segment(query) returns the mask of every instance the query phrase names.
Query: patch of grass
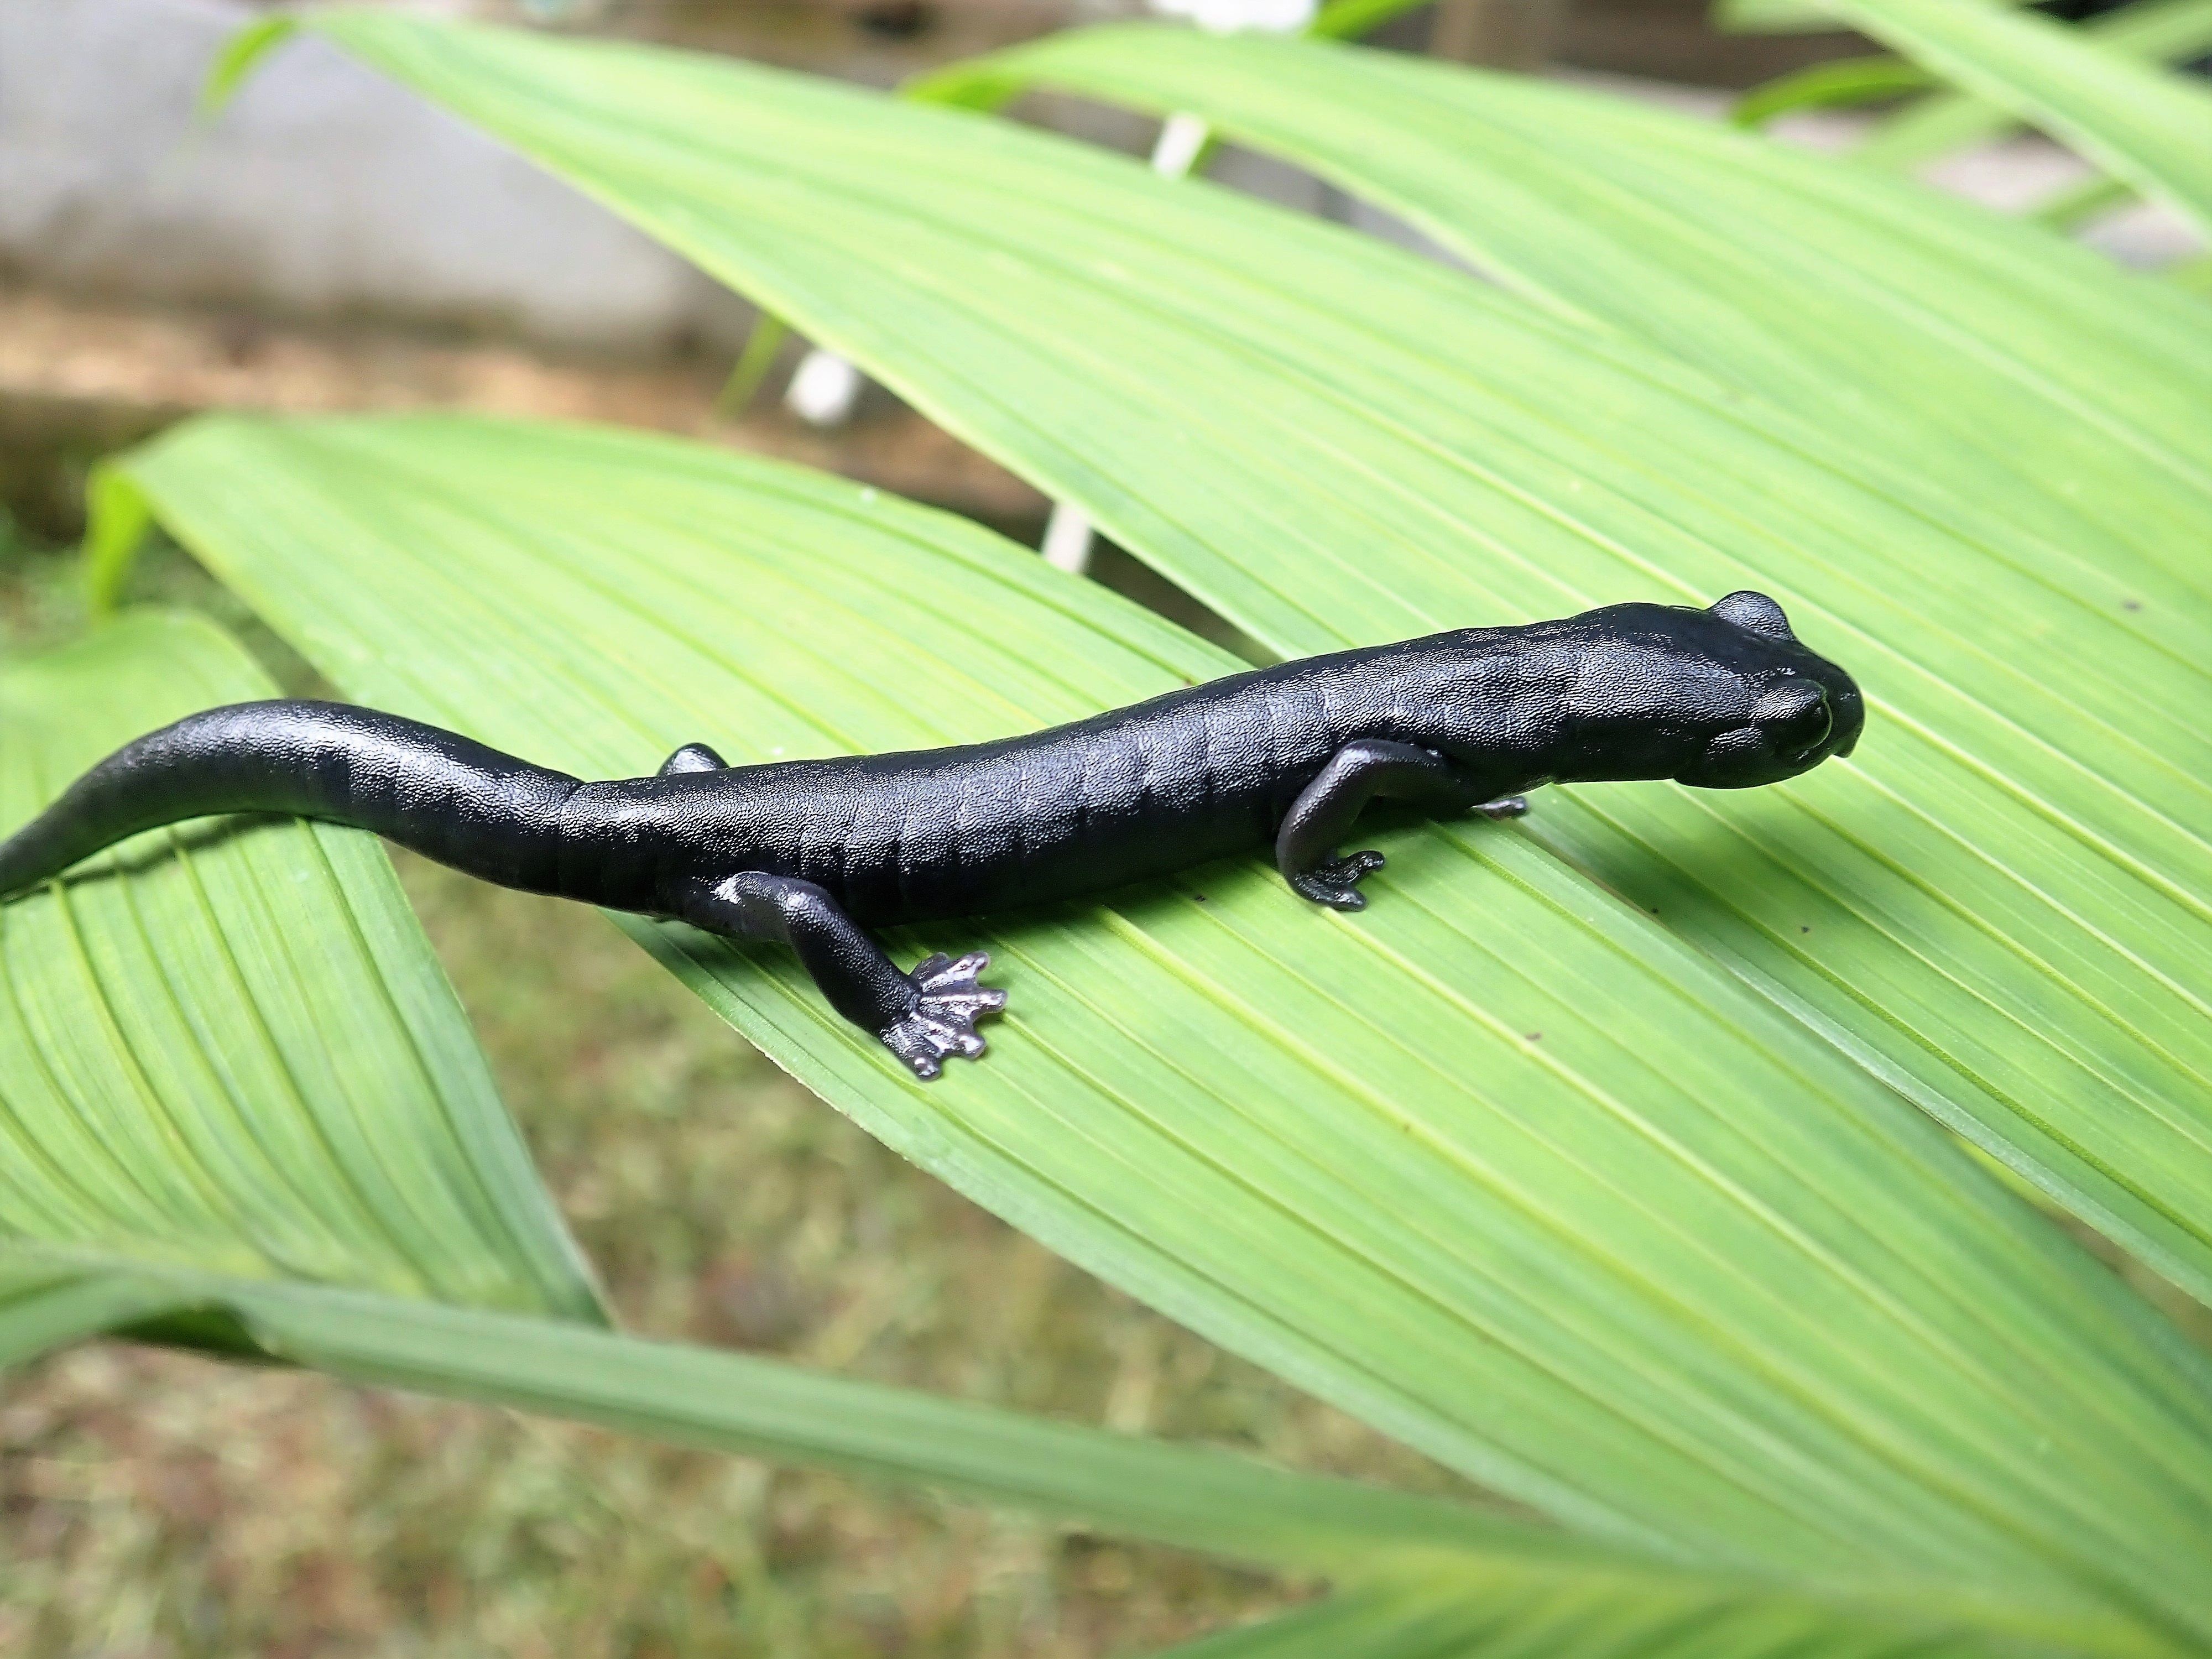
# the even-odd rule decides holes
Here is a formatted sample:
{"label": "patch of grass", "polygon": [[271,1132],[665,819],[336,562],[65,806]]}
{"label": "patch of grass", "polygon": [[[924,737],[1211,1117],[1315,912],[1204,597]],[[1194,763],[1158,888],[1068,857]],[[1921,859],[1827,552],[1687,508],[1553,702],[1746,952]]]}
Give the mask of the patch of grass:
{"label": "patch of grass", "polygon": [[[0,1652],[32,1659],[93,1654],[180,1659],[240,1656],[704,1656],[1044,1659],[1133,1652],[1289,1603],[1310,1587],[754,1462],[665,1449],[607,1433],[116,1343],[54,1356],[0,1388]],[[1442,1489],[1442,1472],[1073,1269],[890,1152],[785,1077],[586,908],[509,894],[402,854],[401,876],[455,981],[544,1175],[631,1329],[771,1353],[826,1369],[1137,1431],[1205,1437],[1299,1464]],[[0,553],[0,623],[16,643],[60,636],[81,621],[64,560],[21,545]],[[156,556],[136,586],[142,596],[207,605],[235,627],[236,607],[173,550]],[[273,663],[289,687],[311,689],[302,666]]]}

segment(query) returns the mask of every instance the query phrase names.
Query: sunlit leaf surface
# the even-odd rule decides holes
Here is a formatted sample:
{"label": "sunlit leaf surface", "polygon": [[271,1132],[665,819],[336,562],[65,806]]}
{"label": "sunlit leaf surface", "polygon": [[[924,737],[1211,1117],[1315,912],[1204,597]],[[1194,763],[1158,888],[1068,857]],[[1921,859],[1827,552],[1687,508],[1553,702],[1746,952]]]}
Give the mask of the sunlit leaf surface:
{"label": "sunlit leaf surface", "polygon": [[[1954,90],[1917,100],[1882,122],[1851,151],[1854,161],[1903,171],[2016,131],[2021,119],[2010,107]],[[2138,0],[2118,10],[2087,20],[2075,26],[2082,40],[2106,52],[2148,64],[2183,64],[2212,50],[2212,0]]]}
{"label": "sunlit leaf surface", "polygon": [[[2033,230],[1853,168],[1793,224],[1845,210],[1910,246],[1905,297],[1869,298],[1877,318],[1933,308],[1919,336],[1863,330],[1868,347],[1937,333],[1944,351],[1890,353],[1893,374],[1958,374],[1966,422],[2039,434],[2045,486],[2019,499],[2052,505],[2045,532],[2020,528],[2009,492],[1931,424],[1906,424],[1905,456],[1847,439],[1591,316],[1513,297],[1395,248],[1045,135],[855,89],[661,51],[435,24],[382,10],[315,14],[330,35],[576,181],[1097,522],[1268,647],[1288,653],[1638,597],[1701,600],[1755,585],[1868,685],[1875,711],[1866,742],[1799,783],[1736,797],[1642,787],[1578,791],[1536,821],[1546,840],[1943,1119],[2200,1293],[2212,1294],[2212,1018],[2208,1018],[2206,698],[2212,428],[2200,417],[2211,338],[2173,324],[2193,303]],[[1656,928],[1626,946],[1635,972],[1676,975]],[[1356,49],[1246,40],[1239,49],[1335,56],[1355,77]],[[1416,136],[1436,100],[1398,100]],[[1979,321],[1944,307],[1946,272]]]}
{"label": "sunlit leaf surface", "polygon": [[1931,191],[1658,106],[1530,76],[1475,70],[1401,54],[1257,35],[1224,37],[1154,24],[1067,32],[938,73],[917,89],[939,98],[987,104],[1038,82],[1150,110],[1190,109],[1243,143],[1282,154],[1407,220],[1546,307],[1655,345],[1802,418],[1820,449],[1843,439],[1910,478],[1964,499],[1946,508],[2003,520],[2009,538],[2051,544],[2019,551],[2051,580],[2072,564],[2107,575],[2173,567],[2176,522],[2203,514],[2212,436],[2192,416],[2212,352],[2187,301],[2122,274],[2099,256]]}
{"label": "sunlit leaf surface", "polygon": [[2052,19],[1978,0],[1833,0],[1836,15],[1970,92],[2061,139],[2146,194],[2168,201],[2191,218],[2200,230],[2212,234],[2212,96],[2192,77],[2172,73]]}
{"label": "sunlit leaf surface", "polygon": [[[2076,520],[2061,551],[2002,528],[1961,538],[1886,517],[1863,495],[1824,534],[1778,531],[1802,511],[1753,485],[1734,492],[1771,531],[1753,557],[1909,659],[1873,688],[1912,730],[1875,732],[1858,757],[1882,804],[1861,817],[1830,777],[1797,787],[1798,812],[1680,799],[1668,831],[1635,827],[1592,791],[1593,817],[1556,817],[1555,843],[1758,977],[1962,1131],[2204,1293],[2212,1200],[2212,1089],[2208,1089],[2205,802],[2196,799],[2212,746],[2179,711],[2212,704],[2212,633],[2202,574],[2168,584],[2152,568],[2212,538],[2212,499],[2176,471],[2163,513],[2148,517],[2128,468],[2098,477],[2078,457],[2212,438],[2200,414],[2212,336],[2185,295],[2138,301],[2148,288],[2079,252],[1890,181],[1673,115],[1520,77],[1471,74],[1390,54],[1144,27],[1062,34],[945,76],[946,89],[1000,90],[1028,79],[1150,106],[1193,109],[1238,138],[1279,152],[1401,213],[1468,258],[1831,428],[1857,424],[1857,441],[1985,500],[2061,501]],[[2116,825],[2178,767],[2197,776],[2169,802],[2172,859],[2153,879],[2122,838],[2080,835],[2090,819]],[[2106,703],[2114,728],[2152,738],[2133,766],[2090,737],[2081,706],[2143,676],[2160,689],[2129,712]],[[2029,370],[2038,356],[2101,379],[2110,425],[2093,432],[2067,390]],[[2059,673],[2043,708],[2008,696],[1993,657]],[[2171,362],[2140,374],[2117,335],[2152,319]],[[1743,860],[1700,858],[1717,816],[1736,819]],[[1996,472],[1949,440],[1971,428],[2007,453]],[[2171,1009],[2156,1037],[2130,1012],[2146,993]],[[2082,765],[2027,785],[2057,750]],[[2052,805],[2080,814],[2069,836],[2049,820]],[[2094,593],[2124,571],[2136,594]]]}
{"label": "sunlit leaf surface", "polygon": [[[0,1366],[116,1329],[266,1353],[356,1379],[559,1415],[718,1449],[763,1454],[1244,1558],[1353,1575],[1376,1565],[1601,1589],[1649,1580],[1690,1595],[1721,1594],[1639,1559],[1448,1504],[1281,1471],[1216,1451],[1169,1445],[833,1377],[767,1360],[623,1337],[603,1329],[592,1291],[491,1090],[471,1038],[374,842],[358,833],[283,820],[203,820],[143,836],[0,913]],[[0,665],[0,830],[14,827],[87,764],[130,737],[196,708],[270,694],[268,681],[234,641],[195,617],[134,612],[69,649]]]}
{"label": "sunlit leaf surface", "polygon": [[[1694,951],[1510,828],[1478,824],[1383,835],[1394,860],[1367,913],[1348,919],[1297,902],[1256,858],[1094,905],[909,933],[902,951],[987,945],[1013,1002],[986,1059],[925,1086],[829,1012],[784,962],[670,926],[629,924],[685,981],[810,1084],[900,1149],[1075,1259],[1439,1457],[1588,1528],[1809,1584],[1872,1579],[1918,1605],[2002,1599],[2049,1624],[2151,1647],[2207,1615],[2187,1571],[2205,1542],[2206,1379],[2153,1316],[2039,1218],[1978,1172],[1935,1126]],[[348,693],[591,776],[639,773],[681,741],[708,740],[736,760],[927,744],[1018,731],[1208,675],[1229,665],[1220,653],[964,522],[789,470],[646,436],[445,420],[276,424],[203,420],[127,458],[118,473],[193,550]]]}
{"label": "sunlit leaf surface", "polygon": [[1347,1595],[1284,1616],[1176,1647],[1157,1659],[1322,1659],[1322,1656],[1358,1656],[1358,1659],[1922,1659],[1923,1656],[2024,1655],[2036,1648],[1960,1628],[1897,1623],[1863,1610],[1800,1605],[1769,1599],[1738,1602],[1665,1586],[1635,1584],[1609,1595],[1606,1587],[1527,1577],[1498,1583],[1442,1579]]}
{"label": "sunlit leaf surface", "polygon": [[[149,832],[46,889],[0,908],[0,1280],[26,1275],[0,1317],[0,1354],[35,1352],[48,1321],[57,1340],[108,1324],[107,1304],[143,1308],[137,1291],[101,1285],[102,1269],[184,1268],[247,1279],[283,1279],[596,1320],[596,1297],[497,1097],[464,1017],[374,839],[355,832],[279,821],[239,821]],[[90,763],[125,741],[198,708],[274,694],[262,671],[213,625],[186,615],[135,614],[62,651],[0,663],[0,833],[16,827]]]}

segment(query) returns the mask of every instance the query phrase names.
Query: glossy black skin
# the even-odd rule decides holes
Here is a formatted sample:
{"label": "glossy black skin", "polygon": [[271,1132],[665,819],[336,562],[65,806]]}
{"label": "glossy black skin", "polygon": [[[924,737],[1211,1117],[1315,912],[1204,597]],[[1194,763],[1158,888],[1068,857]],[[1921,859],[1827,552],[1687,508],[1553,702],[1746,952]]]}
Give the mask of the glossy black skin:
{"label": "glossy black skin", "polygon": [[361,827],[501,885],[684,921],[726,936],[779,940],[794,948],[832,1004],[928,1078],[949,1054],[982,1052],[973,1023],[1006,999],[975,981],[987,957],[932,957],[907,975],[891,964],[864,926],[959,917],[1082,896],[1272,843],[1281,873],[1307,899],[1350,911],[1364,903],[1357,884],[1382,858],[1334,852],[1369,799],[1401,799],[1431,815],[1522,811],[1522,793],[1549,782],[1663,778],[1705,787],[1743,787],[1785,779],[1854,746],[1864,719],[1860,692],[1846,672],[1798,644],[1773,601],[1746,592],[1705,610],[1631,603],[1527,626],[1462,630],[1247,672],[1026,737],[935,750],[729,767],[702,744],[678,749],[655,776],[592,782],[534,766],[441,729],[349,705],[281,700],[208,710],[132,743],[94,768],[0,848],[0,896],[25,890],[127,835],[182,819],[233,811],[280,811]]}

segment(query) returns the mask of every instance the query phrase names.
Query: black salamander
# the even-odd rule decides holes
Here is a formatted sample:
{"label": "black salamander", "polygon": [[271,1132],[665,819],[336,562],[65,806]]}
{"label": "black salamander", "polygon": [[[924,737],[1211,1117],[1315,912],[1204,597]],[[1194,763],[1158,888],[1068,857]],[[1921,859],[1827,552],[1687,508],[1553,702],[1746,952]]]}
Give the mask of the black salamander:
{"label": "black salamander", "polygon": [[288,813],[366,829],[474,876],[512,888],[684,921],[733,939],[777,940],[794,951],[831,1004],[927,1079],[948,1055],[981,1054],[975,1019],[1004,1006],[1005,993],[978,983],[987,955],[933,956],[902,973],[865,928],[961,917],[1091,894],[1270,843],[1281,874],[1306,899],[1346,911],[1363,907],[1358,882],[1384,862],[1375,851],[1337,852],[1366,803],[1379,797],[1431,815],[1520,813],[1524,792],[1549,782],[1664,778],[1707,788],[1765,785],[1851,750],[1864,722],[1862,696],[1848,673],[1799,644],[1774,601],[1745,591],[1705,609],[1628,603],[1530,625],[1467,629],[1244,672],[1030,736],[925,751],[729,767],[704,744],[678,748],[653,776],[592,782],[532,765],[447,731],[357,707],[291,699],[234,705],[191,715],[117,750],[0,846],[0,896],[21,894],[126,836],[182,819],[240,811]]}

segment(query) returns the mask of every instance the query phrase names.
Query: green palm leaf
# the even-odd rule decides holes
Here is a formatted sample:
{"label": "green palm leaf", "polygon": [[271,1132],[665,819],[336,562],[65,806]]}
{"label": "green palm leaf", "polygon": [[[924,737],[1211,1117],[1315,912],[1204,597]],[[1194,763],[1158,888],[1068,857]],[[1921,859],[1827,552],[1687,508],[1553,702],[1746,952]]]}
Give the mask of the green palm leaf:
{"label": "green palm leaf", "polygon": [[354,1380],[550,1414],[713,1450],[759,1454],[900,1486],[925,1486],[972,1502],[1045,1512],[1118,1533],[1260,1563],[1294,1566],[1353,1580],[1377,1575],[1554,1583],[1574,1593],[1632,1594],[1622,1588],[1650,1581],[1688,1598],[1756,1600],[1755,1590],[1668,1572],[1665,1564],[1452,1503],[1276,1468],[1225,1452],[1126,1436],[830,1376],[748,1356],[623,1336],[578,1324],[289,1285],[225,1288],[225,1293],[267,1350]]}
{"label": "green palm leaf", "polygon": [[[2021,123],[2006,109],[1970,94],[1947,89],[1915,99],[1880,122],[1850,152],[1856,161],[1906,171],[1948,154],[2016,131]],[[1735,106],[1730,118],[1741,125],[1759,125],[1791,110],[1870,101],[1942,84],[1932,70],[1905,59],[1882,56],[1817,64],[1754,88]],[[2081,37],[2107,51],[2146,63],[2184,64],[2212,49],[2212,0],[2140,0],[2077,25]],[[1717,8],[1716,20],[1725,26],[1745,27],[1741,11]],[[2133,195],[2123,186],[2104,181],[2124,198]],[[1761,20],[1755,15],[1747,22],[1755,28]]]}
{"label": "green palm leaf", "polygon": [[1757,128],[1782,115],[1802,110],[1844,106],[1887,100],[1940,84],[1926,69],[1893,57],[1869,56],[1818,63],[1753,88],[1731,106],[1728,118],[1737,125]]}
{"label": "green palm leaf", "polygon": [[[2169,201],[2212,234],[2212,97],[2190,80],[2140,61],[2141,54],[2108,46],[2088,31],[1978,0],[1833,0],[1833,14],[1966,91],[2060,139],[2147,195]],[[1898,152],[1876,150],[1876,159],[1893,159]]]}
{"label": "green palm leaf", "polygon": [[[1453,250],[1601,325],[1643,338],[1905,464],[1907,452],[1979,500],[2069,495],[2106,524],[2067,533],[2103,574],[2156,580],[2111,533],[2136,509],[2086,481],[2078,451],[2100,447],[2055,384],[2014,379],[2037,351],[2107,374],[2114,435],[2131,425],[2149,445],[2209,428],[2174,404],[2139,404],[2108,325],[2148,288],[2074,251],[1901,185],[1677,117],[1517,77],[1468,73],[1389,54],[1127,27],[1058,35],[939,76],[943,94],[988,100],[1033,80],[1150,108],[1191,109],[1240,140],[1279,153],[1405,216]],[[2010,774],[2028,748],[2072,747],[2066,726],[2015,706],[2026,745],[1966,740],[1949,714],[1923,702],[1906,718],[1963,765],[1954,784],[1888,771],[1880,785],[1917,823],[1879,836],[1843,830],[1857,867],[1846,879],[1807,879],[1803,866],[1836,866],[1836,842],[1771,825],[1746,839],[1769,862],[1753,887],[1741,867],[1708,874],[1677,853],[1680,878],[1655,882],[1645,848],[1613,837],[1625,821],[1569,818],[1554,843],[1750,973],[1969,1136],[2205,1296],[2212,1117],[2205,1054],[2157,1045],[2179,1063],[2171,1086],[2148,1096],[2090,1080],[2133,1041],[2069,1018],[2067,996],[2117,1012],[2100,988],[2151,970],[2181,994],[2169,1032],[2202,1029],[2205,899],[2202,839],[2176,864],[2165,944],[2104,969],[2063,937],[2080,929],[2116,944],[2111,889],[2075,851],[2031,831],[2024,842],[1966,805],[1968,793]],[[1977,702],[1993,694],[1984,654],[2014,624],[2036,630],[2001,652],[2022,662],[2088,622],[2049,591],[1955,604],[1937,598],[1995,551],[2104,610],[2069,558],[2030,554],[2021,532],[1996,530],[1977,549],[1909,538],[1929,558],[1878,599],[1847,573],[1887,563],[1874,544],[1899,532],[1867,524],[1857,543],[1800,544],[1829,603],[1905,649],[1912,669]],[[2212,621],[2197,581],[2183,579],[2148,604],[2165,618],[2160,643],[2199,665],[2212,659]],[[2172,552],[2212,531],[2212,501],[2192,483],[2132,528],[2139,549]],[[1973,886],[1955,919],[2011,960],[2002,968],[1948,930],[1897,925],[1954,882]],[[2185,297],[2153,301],[2174,361],[2195,362],[2211,337]],[[2002,477],[1953,441],[1973,427],[2036,478]],[[1903,629],[1887,601],[1905,592],[1951,618],[1935,631]],[[2145,658],[2115,641],[2110,656],[2078,658],[2069,688],[2110,678],[2107,663]],[[1825,958],[1802,941],[1839,925],[1860,948]],[[2053,1039],[2085,1072],[2019,1064]],[[1776,526],[1795,510],[1753,488],[1745,509]],[[2168,684],[2174,696],[2202,703],[2212,687],[2195,667]],[[2033,892],[2075,919],[2051,927],[2006,889]],[[2018,269],[2068,273],[2023,306]],[[1692,807],[1675,823],[1678,848],[1715,814]],[[2174,731],[2175,753],[2204,754],[2202,735]],[[2051,801],[2084,798],[2053,779]]]}
{"label": "green palm leaf", "polygon": [[[1747,977],[1881,1077],[2201,1294],[2212,1294],[2212,1032],[2204,1000],[2208,788],[2200,766],[2207,585],[2195,548],[2212,515],[2212,434],[2197,416],[2208,345],[2188,298],[2120,277],[2081,249],[1864,172],[1790,157],[1781,191],[1856,216],[1868,245],[1911,244],[1858,317],[1852,349],[1956,336],[1911,361],[1953,374],[1962,415],[2017,441],[2045,482],[2020,497],[2051,514],[2040,538],[1984,503],[2012,496],[1935,424],[1906,420],[1881,454],[1866,424],[1844,440],[1611,330],[1489,291],[1391,248],[1044,136],[756,68],[342,9],[313,26],[520,147],[890,383],[951,428],[1065,499],[1276,652],[1292,653],[1638,595],[1706,599],[1736,586],[1765,586],[1872,688],[1876,722],[1855,762],[1748,799],[1590,788],[1552,805],[1539,827],[1553,848]],[[1352,49],[1244,39],[1231,49],[1332,64],[1328,103],[1360,112],[1381,73]],[[1598,890],[1545,864],[1524,878],[1581,915]],[[1647,972],[1677,971],[1656,929],[1622,945]],[[1741,302],[1775,339],[1796,291]],[[1425,82],[1401,100],[1416,136],[1438,99]],[[2063,500],[2074,493],[2112,520],[2100,540]],[[1743,134],[1712,133],[1731,158],[1773,149]],[[1617,131],[1662,140],[1663,128],[1622,116]],[[1948,282],[1983,320],[1945,310]]]}
{"label": "green palm leaf", "polygon": [[[0,908],[0,1277],[44,1288],[0,1341],[0,1352],[43,1346],[34,1317],[62,1337],[109,1323],[108,1304],[152,1311],[100,1275],[166,1268],[247,1280],[288,1279],[590,1320],[601,1317],[586,1274],[505,1115],[460,1011],[372,837],[325,827],[270,823],[158,831],[125,845],[89,874]],[[252,660],[211,625],[185,615],[137,615],[55,654],[0,663],[0,829],[18,825],[80,770],[125,740],[198,707],[274,694]]]}
{"label": "green palm leaf", "polygon": [[[2142,311],[2135,282],[2094,255],[1932,194],[1667,110],[1547,82],[1322,43],[1138,25],[1070,32],[940,71],[911,90],[939,100],[982,106],[1038,82],[1156,111],[1186,108],[1403,216],[1448,247],[1548,308],[1658,347],[1817,425],[1826,445],[1845,435],[1868,457],[1942,483],[1978,508],[2057,544],[2035,559],[2051,576],[2070,563],[2140,580],[2172,560],[2175,526],[2204,515],[2212,450],[2191,415],[2194,378],[2212,368],[2194,309],[2163,293]],[[2177,607],[2202,586],[2185,577],[2170,593]],[[2137,471],[2125,454],[2169,459]]]}
{"label": "green palm leaf", "polygon": [[[2008,106],[1964,93],[1945,92],[1917,101],[1881,123],[1851,154],[1857,161],[1902,171],[1917,167],[1942,155],[2003,136],[2017,128],[2020,119]],[[2139,0],[2136,3],[2075,26],[2081,37],[2106,51],[2147,64],[2179,64],[2212,51],[2212,0]]]}
{"label": "green palm leaf", "polygon": [[[760,1453],[1224,1553],[1354,1576],[1380,1569],[1550,1583],[1571,1598],[1648,1581],[1697,1596],[1755,1597],[1755,1586],[1704,1584],[1644,1560],[1448,1504],[1281,1471],[1218,1452],[1146,1442],[607,1331],[588,1279],[503,1113],[461,1015],[374,842],[356,832],[289,822],[231,820],[155,831],[0,913],[0,1365],[113,1329],[293,1359],[346,1377],[568,1417],[713,1449]],[[201,618],[135,611],[71,647],[0,665],[0,834],[27,817],[74,775],[119,742],[191,709],[274,690],[241,648]],[[105,499],[128,520],[131,497],[111,483]]]}
{"label": "green palm leaf", "polygon": [[1345,1595],[1287,1615],[1177,1647],[1158,1659],[1322,1659],[1322,1656],[1358,1656],[1358,1659],[1921,1659],[1921,1656],[2026,1655],[2044,1648],[1960,1628],[1892,1622],[1876,1614],[1762,1598],[1740,1603],[1660,1585],[1635,1585],[1616,1596],[1580,1583],[1565,1586],[1525,1578],[1492,1584],[1454,1583],[1388,1586]]}
{"label": "green palm leaf", "polygon": [[[633,918],[625,926],[779,1060],[891,1144],[1084,1264],[1439,1457],[1592,1530],[1832,1593],[1870,1577],[1882,1597],[1984,1620],[1989,1602],[2116,1651],[2212,1620],[2186,1582],[2207,1525],[2191,1491],[2209,1468],[2203,1370],[2117,1284],[1972,1166],[1930,1123],[1633,909],[1606,897],[1512,830],[1468,825],[1389,836],[1393,878],[1357,921],[1298,905],[1257,865],[1215,868],[1096,906],[904,937],[903,951],[988,944],[1014,1000],[986,1061],[924,1086],[828,1012],[781,960]],[[1062,718],[1221,670],[1222,653],[969,525],[834,482],[647,436],[437,419],[284,425],[204,419],[125,459],[105,499],[130,522],[129,489],[347,692],[588,775],[635,773],[694,738],[743,759],[959,741]]]}

